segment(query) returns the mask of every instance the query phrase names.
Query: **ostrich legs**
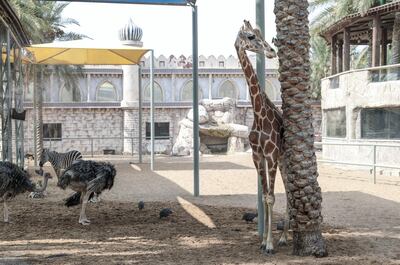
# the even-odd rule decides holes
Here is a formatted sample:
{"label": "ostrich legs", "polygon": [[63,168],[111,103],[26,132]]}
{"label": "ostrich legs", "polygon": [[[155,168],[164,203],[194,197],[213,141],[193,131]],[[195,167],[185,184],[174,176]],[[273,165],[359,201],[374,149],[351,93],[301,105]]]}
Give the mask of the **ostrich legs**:
{"label": "ostrich legs", "polygon": [[79,223],[83,225],[89,225],[90,221],[86,215],[86,205],[91,196],[95,193],[99,195],[103,190],[112,188],[116,171],[113,165],[109,163],[90,161],[85,161],[81,160],[75,162],[65,170],[59,178],[58,185],[60,188],[65,189],[69,187],[76,192],[66,200],[65,206],[75,206],[82,202],[82,206],[79,219]]}
{"label": "ostrich legs", "polygon": [[43,186],[39,189],[37,189],[35,184],[31,182],[30,176],[26,171],[21,169],[16,165],[9,162],[0,162],[0,197],[3,202],[4,208],[4,222],[9,222],[9,209],[7,205],[7,201],[8,201],[17,195],[28,191],[33,192],[41,192],[45,190],[47,186],[48,180],[51,176],[47,172],[44,176],[44,182]]}

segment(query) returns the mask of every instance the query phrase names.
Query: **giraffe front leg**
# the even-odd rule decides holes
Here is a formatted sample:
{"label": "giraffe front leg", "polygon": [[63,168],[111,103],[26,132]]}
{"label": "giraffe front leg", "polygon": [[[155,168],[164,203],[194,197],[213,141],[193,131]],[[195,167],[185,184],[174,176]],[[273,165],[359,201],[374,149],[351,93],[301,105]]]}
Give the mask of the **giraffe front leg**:
{"label": "giraffe front leg", "polygon": [[264,216],[265,220],[265,228],[263,238],[263,252],[268,255],[274,254],[275,253],[274,249],[272,233],[272,225],[273,207],[275,199],[273,194],[269,194],[264,197],[264,204],[265,212]]}

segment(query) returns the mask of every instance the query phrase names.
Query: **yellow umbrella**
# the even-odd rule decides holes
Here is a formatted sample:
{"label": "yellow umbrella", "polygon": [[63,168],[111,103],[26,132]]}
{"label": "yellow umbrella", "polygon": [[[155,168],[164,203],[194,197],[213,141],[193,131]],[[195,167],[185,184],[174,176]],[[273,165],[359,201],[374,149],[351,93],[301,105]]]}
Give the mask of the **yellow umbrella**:
{"label": "yellow umbrella", "polygon": [[76,41],[68,41],[34,45],[26,48],[33,54],[35,59],[34,63],[37,64],[60,65],[126,65],[139,64],[142,57],[149,49],[140,48],[119,44],[102,43],[97,41],[78,40]]}

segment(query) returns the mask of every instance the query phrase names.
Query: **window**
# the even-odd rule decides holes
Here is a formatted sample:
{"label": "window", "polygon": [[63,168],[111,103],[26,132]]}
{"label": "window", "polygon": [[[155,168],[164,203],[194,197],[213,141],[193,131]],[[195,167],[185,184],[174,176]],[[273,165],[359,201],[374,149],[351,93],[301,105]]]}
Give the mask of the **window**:
{"label": "window", "polygon": [[277,91],[274,86],[269,80],[265,80],[265,91],[270,100],[274,100],[276,99],[275,92],[276,91]]}
{"label": "window", "polygon": [[237,99],[238,97],[237,90],[233,83],[231,81],[227,80],[220,86],[218,93],[218,97],[222,98],[227,97],[233,99]]}
{"label": "window", "polygon": [[[163,102],[163,92],[161,87],[158,83],[154,83],[154,102]],[[144,100],[146,101],[150,101],[150,84],[148,84],[145,90],[144,95]]]}
{"label": "window", "polygon": [[375,109],[361,109],[361,138],[368,139],[400,139],[400,108],[379,108]]}
{"label": "window", "polygon": [[165,67],[165,61],[160,61],[159,63],[159,67]]}
{"label": "window", "polygon": [[145,61],[141,61],[140,64],[142,67],[145,67]]}
{"label": "window", "polygon": [[219,61],[219,67],[224,67],[224,62],[223,61]]}
{"label": "window", "polygon": [[[155,139],[169,139],[169,122],[155,122],[154,126],[155,130]],[[151,124],[148,122],[146,122],[146,139],[149,140],[151,139]]]}
{"label": "window", "polygon": [[57,141],[61,141],[62,139],[62,124],[60,123],[51,123],[47,124],[43,124],[43,137],[45,141],[52,140],[52,141],[56,140]]}
{"label": "window", "polygon": [[74,87],[72,88],[66,88],[65,85],[63,85],[60,94],[60,101],[63,102],[80,102],[81,100],[80,92],[79,88]]}
{"label": "window", "polygon": [[329,110],[325,111],[327,124],[326,125],[326,135],[329,137],[333,137],[342,138],[346,137],[346,117],[345,108],[339,108],[341,109],[337,109]]}
{"label": "window", "polygon": [[205,66],[205,62],[204,61],[200,61],[199,63],[199,67],[204,67]]}
{"label": "window", "polygon": [[97,90],[97,96],[96,94],[97,101],[117,101],[117,95],[115,87],[109,82],[104,82]]}
{"label": "window", "polygon": [[[181,101],[184,101],[189,102],[193,100],[193,81],[188,81],[184,86],[182,89],[181,94]],[[202,89],[200,87],[198,88],[199,92],[199,99],[202,99],[203,97]]]}

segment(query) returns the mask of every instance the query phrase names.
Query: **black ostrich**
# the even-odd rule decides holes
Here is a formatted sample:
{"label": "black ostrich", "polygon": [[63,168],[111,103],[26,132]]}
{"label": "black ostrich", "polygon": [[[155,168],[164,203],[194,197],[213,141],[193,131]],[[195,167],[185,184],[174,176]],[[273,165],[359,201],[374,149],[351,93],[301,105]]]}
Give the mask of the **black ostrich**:
{"label": "black ostrich", "polygon": [[43,186],[39,189],[37,189],[35,184],[31,181],[29,173],[21,169],[16,165],[9,162],[0,162],[0,197],[4,204],[4,222],[9,222],[9,210],[7,206],[7,201],[19,194],[26,192],[41,192],[45,190],[47,186],[48,179],[51,178],[50,174],[44,174],[44,182]]}
{"label": "black ostrich", "polygon": [[83,225],[89,225],[90,221],[86,216],[85,209],[86,211],[86,205],[88,201],[93,195],[95,193],[99,195],[103,190],[112,188],[116,172],[115,168],[112,164],[104,162],[98,162],[86,160],[87,161],[81,160],[75,162],[66,169],[60,177],[57,184],[60,188],[65,189],[69,186],[72,190],[77,191],[73,195],[66,199],[65,205],[69,207],[82,203],[82,207],[79,219],[79,223]]}

